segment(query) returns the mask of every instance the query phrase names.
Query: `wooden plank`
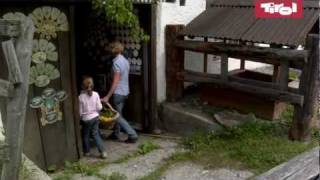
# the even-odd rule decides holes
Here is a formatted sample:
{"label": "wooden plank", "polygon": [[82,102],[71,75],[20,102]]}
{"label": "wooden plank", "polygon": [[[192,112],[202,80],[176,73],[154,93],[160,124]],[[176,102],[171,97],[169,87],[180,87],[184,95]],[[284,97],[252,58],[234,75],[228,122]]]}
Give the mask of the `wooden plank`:
{"label": "wooden plank", "polygon": [[246,60],[253,61],[261,62],[271,64],[279,65],[280,61],[285,60],[289,61],[291,67],[301,68],[306,60],[308,54],[308,50],[300,50],[284,49],[272,48],[256,47],[252,46],[236,45],[226,44],[219,42],[202,42],[183,40],[178,40],[175,42],[175,46],[180,48],[186,50],[197,52],[205,52],[210,54],[219,55],[227,54],[230,57],[241,59],[245,58]]}
{"label": "wooden plank", "polygon": [[[203,65],[203,70],[206,74],[208,71],[208,54],[206,53],[204,53],[204,65],[203,63],[204,67]],[[206,36],[204,39],[204,42],[208,42],[208,38]]]}
{"label": "wooden plank", "polygon": [[310,52],[307,63],[305,64],[300,80],[300,85],[299,89],[301,94],[304,95],[305,99],[304,103],[302,107],[298,106],[295,106],[294,116],[293,123],[289,136],[291,140],[306,141],[311,141],[311,133],[312,121],[314,117],[316,108],[317,94],[318,87],[317,86],[317,80],[319,72],[319,35],[309,35],[307,40],[307,44],[306,48],[311,51]]}
{"label": "wooden plank", "polygon": [[20,69],[19,64],[15,50],[15,48],[12,40],[8,40],[10,41],[6,41],[2,42],[2,46],[4,57],[6,61],[8,67],[9,75],[10,82],[11,82],[14,84],[18,84],[23,82],[23,76]]}
{"label": "wooden plank", "polygon": [[157,120],[158,114],[158,104],[157,83],[157,71],[158,73],[157,66],[157,51],[158,53],[157,46],[157,34],[158,34],[157,30],[158,24],[157,25],[158,19],[158,6],[156,3],[152,3],[154,4],[151,4],[151,52],[151,60],[149,68],[149,89],[149,96],[148,96],[150,100],[149,104],[150,114],[148,127],[148,131],[152,132],[156,127]]}
{"label": "wooden plank", "polygon": [[242,82],[238,82],[236,78],[234,78],[228,77],[230,78],[228,82],[221,80],[220,76],[211,74],[210,75],[196,72],[186,71],[184,72],[177,73],[178,80],[179,79],[185,81],[195,82],[202,83],[214,83],[235,89],[241,91],[254,94],[255,95],[267,98],[271,100],[278,100],[295,104],[302,105],[304,100],[304,99],[302,95],[296,94],[290,92],[278,90],[270,88],[263,87],[259,87],[257,83],[256,85],[245,84]]}
{"label": "wooden plank", "polygon": [[279,83],[281,90],[286,90],[288,89],[289,77],[289,62],[285,60],[283,61],[281,61],[280,65],[279,78],[278,76],[279,80]]}
{"label": "wooden plank", "polygon": [[73,106],[73,114],[76,138],[77,149],[79,159],[82,155],[82,139],[81,134],[80,123],[79,107],[78,96],[76,96],[78,93],[77,86],[76,67],[76,59],[75,40],[76,42],[75,33],[75,8],[72,4],[69,8],[69,12],[70,16],[69,19],[70,33],[70,43],[71,41],[70,48],[70,53],[71,63],[70,61],[71,69],[71,78],[72,96],[69,97],[72,98]]}
{"label": "wooden plank", "polygon": [[9,145],[9,157],[10,161],[3,164],[1,179],[6,180],[18,180],[19,170],[21,166],[21,159],[23,148],[25,116],[26,114],[27,101],[29,85],[29,73],[30,69],[33,39],[34,27],[31,18],[27,18],[25,23],[26,27],[24,28],[25,32],[21,33],[21,37],[16,40],[16,47],[15,47],[20,69],[23,76],[22,83],[14,89],[12,98],[8,98],[7,105],[7,111],[6,138]]}
{"label": "wooden plank", "polygon": [[221,79],[224,81],[228,81],[228,56],[225,54],[221,56]]}
{"label": "wooden plank", "polygon": [[272,82],[277,83],[279,72],[279,66],[277,65],[272,66],[275,67],[273,69],[273,73]]}
{"label": "wooden plank", "polygon": [[150,105],[149,100],[150,102],[149,93],[149,66],[148,55],[149,57],[148,49],[148,45],[149,44],[145,43],[143,45],[143,77],[142,75],[143,81],[143,111],[144,117],[143,122],[143,129],[148,129],[150,117]]}
{"label": "wooden plank", "polygon": [[240,64],[240,69],[245,70],[245,68],[246,60],[244,59],[239,60],[241,61]]}
{"label": "wooden plank", "polygon": [[0,96],[5,97],[9,97],[10,95],[10,93],[14,88],[12,83],[8,81],[0,79]]}
{"label": "wooden plank", "polygon": [[[33,109],[29,106],[27,108],[26,121],[25,126],[24,141],[24,145],[23,152],[35,163],[41,168],[45,170],[47,166],[44,154],[44,149],[41,137],[41,133],[40,129],[41,125],[39,120],[40,118],[38,115],[37,110]],[[28,99],[31,99],[36,96],[33,92],[33,86],[29,86],[29,92]]]}
{"label": "wooden plank", "polygon": [[72,83],[72,73],[70,57],[70,44],[69,33],[59,33],[58,38],[58,50],[60,58],[59,59],[60,67],[61,79],[61,89],[58,90],[64,90],[68,94],[69,98],[63,102],[61,107],[63,111],[64,118],[63,119],[64,123],[65,139],[66,146],[64,147],[65,151],[64,156],[65,156],[65,160],[74,161],[78,160],[79,156],[78,157],[78,152],[76,140],[75,123],[79,123],[74,118],[73,114],[78,112],[73,112],[73,101],[72,97],[73,93],[72,88],[73,90]]}
{"label": "wooden plank", "polygon": [[167,85],[166,89],[167,93],[167,100],[173,102],[171,101],[176,101],[182,97],[184,88],[183,82],[177,80],[176,73],[184,70],[184,52],[182,49],[176,48],[174,44],[177,39],[183,39],[183,36],[178,36],[178,33],[182,30],[184,26],[182,25],[168,25],[166,28],[166,77]]}
{"label": "wooden plank", "polygon": [[319,173],[319,147],[317,147],[294,158],[278,166],[277,166],[255,178],[257,180],[307,180],[312,178],[318,175]]}

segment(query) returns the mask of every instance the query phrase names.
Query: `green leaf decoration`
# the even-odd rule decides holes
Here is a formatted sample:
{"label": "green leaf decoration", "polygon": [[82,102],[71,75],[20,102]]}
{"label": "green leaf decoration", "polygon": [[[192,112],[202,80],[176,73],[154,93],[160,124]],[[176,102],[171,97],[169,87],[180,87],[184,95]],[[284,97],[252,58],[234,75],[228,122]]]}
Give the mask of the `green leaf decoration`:
{"label": "green leaf decoration", "polygon": [[56,47],[53,43],[48,41],[44,39],[39,39],[41,40],[34,40],[33,43],[33,50],[32,61],[37,64],[39,63],[43,63],[47,61],[51,61],[54,62],[58,61],[58,54],[56,51]]}
{"label": "green leaf decoration", "polygon": [[60,73],[52,64],[40,63],[33,66],[31,67],[30,72],[30,84],[33,84],[38,87],[45,87],[49,84],[51,80],[54,80],[60,77]]}

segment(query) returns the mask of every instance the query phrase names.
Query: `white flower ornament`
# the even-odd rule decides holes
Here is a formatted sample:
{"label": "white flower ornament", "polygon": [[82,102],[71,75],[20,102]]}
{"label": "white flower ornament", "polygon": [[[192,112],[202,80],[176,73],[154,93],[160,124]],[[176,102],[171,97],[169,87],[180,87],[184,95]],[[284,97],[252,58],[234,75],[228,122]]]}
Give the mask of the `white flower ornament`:
{"label": "white flower ornament", "polygon": [[57,32],[62,31],[67,31],[69,30],[68,25],[68,21],[66,15],[58,9],[54,7],[47,6],[43,6],[43,7],[36,8],[30,15],[34,23],[36,28],[36,32],[39,33],[41,39],[45,39],[49,40],[52,38],[56,38],[57,36]]}
{"label": "white flower ornament", "polygon": [[39,39],[41,40],[34,40],[33,43],[33,50],[32,61],[37,64],[39,63],[43,63],[47,61],[51,61],[54,62],[58,61],[58,53],[56,52],[56,48],[54,44],[44,39]]}
{"label": "white flower ornament", "polygon": [[30,72],[30,84],[35,84],[35,86],[39,87],[43,87],[47,86],[50,82],[52,80],[56,79],[60,77],[60,73],[52,64],[40,63],[33,66],[31,67]]}

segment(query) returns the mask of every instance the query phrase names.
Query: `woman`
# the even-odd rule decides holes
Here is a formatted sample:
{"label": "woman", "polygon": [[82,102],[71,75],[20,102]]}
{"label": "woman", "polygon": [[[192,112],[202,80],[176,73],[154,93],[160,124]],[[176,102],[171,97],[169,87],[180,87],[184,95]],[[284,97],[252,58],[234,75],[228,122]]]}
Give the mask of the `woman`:
{"label": "woman", "polygon": [[110,137],[112,139],[119,139],[120,131],[121,130],[128,134],[128,139],[124,142],[129,143],[136,143],[138,138],[136,131],[132,128],[122,114],[122,110],[125,104],[125,102],[129,94],[129,79],[130,65],[127,59],[122,55],[124,48],[122,44],[117,42],[111,44],[110,49],[113,56],[113,63],[112,68],[113,74],[113,78],[111,87],[107,95],[103,98],[102,102],[108,103],[110,98],[112,97],[112,101],[115,108],[120,114],[120,116],[117,120],[115,125],[114,130]]}

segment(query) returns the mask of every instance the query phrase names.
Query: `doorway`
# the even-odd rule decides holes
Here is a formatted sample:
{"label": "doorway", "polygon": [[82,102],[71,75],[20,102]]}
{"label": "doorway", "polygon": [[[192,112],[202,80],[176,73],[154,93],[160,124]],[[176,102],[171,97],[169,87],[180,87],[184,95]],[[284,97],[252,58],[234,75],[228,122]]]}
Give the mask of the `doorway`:
{"label": "doorway", "polygon": [[[100,97],[104,97],[107,93],[111,84],[112,76],[111,70],[112,64],[112,58],[105,49],[112,41],[120,41],[125,47],[124,55],[130,63],[130,74],[129,78],[130,94],[123,112],[124,116],[134,128],[140,131],[143,131],[147,128],[149,116],[149,105],[148,101],[149,95],[149,76],[150,68],[149,60],[151,57],[151,50],[150,43],[141,43],[130,38],[130,33],[128,29],[107,21],[102,17],[96,15],[92,11],[89,3],[84,3],[76,6],[74,14],[75,20],[75,57],[78,94],[81,89],[81,80],[83,75],[88,75],[93,77],[95,82],[95,90],[99,93]],[[137,4],[135,7],[140,20],[140,24],[147,34],[151,34],[151,4]]]}

